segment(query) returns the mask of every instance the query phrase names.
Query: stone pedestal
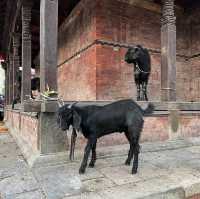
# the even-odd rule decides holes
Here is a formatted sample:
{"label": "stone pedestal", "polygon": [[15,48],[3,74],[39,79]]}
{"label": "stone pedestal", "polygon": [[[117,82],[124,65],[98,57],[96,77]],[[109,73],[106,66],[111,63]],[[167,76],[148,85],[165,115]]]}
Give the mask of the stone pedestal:
{"label": "stone pedestal", "polygon": [[40,112],[39,121],[39,149],[41,153],[41,154],[45,154],[61,152],[66,151],[66,141],[63,136],[63,132],[62,130],[58,128],[58,126],[56,122],[56,113],[52,113],[45,112],[41,113]]}

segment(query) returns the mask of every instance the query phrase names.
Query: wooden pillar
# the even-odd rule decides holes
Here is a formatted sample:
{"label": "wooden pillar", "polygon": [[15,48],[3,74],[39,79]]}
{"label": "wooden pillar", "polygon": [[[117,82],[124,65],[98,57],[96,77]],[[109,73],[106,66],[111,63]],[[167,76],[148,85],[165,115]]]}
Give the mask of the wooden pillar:
{"label": "wooden pillar", "polygon": [[9,55],[9,66],[8,70],[9,68],[8,74],[9,72],[9,82],[8,83],[9,93],[8,97],[9,95],[9,101],[8,99],[9,104],[11,104],[13,100],[13,55],[11,52]]}
{"label": "wooden pillar", "polygon": [[21,98],[21,102],[23,102],[27,97],[25,96],[30,95],[31,95],[31,53],[31,31],[30,27],[31,21],[31,11],[32,5],[31,1],[27,0],[24,0],[22,4],[22,79]]}
{"label": "wooden pillar", "polygon": [[[51,90],[57,91],[57,45],[58,23],[58,0],[41,0],[40,7],[40,89],[42,93],[49,88]],[[63,134],[61,133],[59,128],[54,125],[55,120],[56,116],[55,112],[51,112],[45,111],[47,112],[41,112],[39,119],[40,124],[39,131],[39,148],[42,154],[54,153],[59,152],[66,150],[65,142],[63,142],[64,138]],[[55,136],[55,132],[58,132],[57,136]],[[53,107],[57,106],[57,104],[54,104]],[[45,106],[45,102],[42,106]]]}
{"label": "wooden pillar", "polygon": [[7,106],[9,103],[9,65],[8,60],[6,64],[5,79],[5,100]]}
{"label": "wooden pillar", "polygon": [[162,8],[161,29],[161,100],[164,101],[175,101],[176,99],[176,26],[175,24],[176,20],[174,12],[174,0],[162,0]]}
{"label": "wooden pillar", "polygon": [[17,74],[18,71],[20,66],[19,54],[20,38],[20,34],[18,33],[14,33],[13,36],[13,84],[14,82],[13,91],[13,98],[15,99],[19,97],[20,93],[20,91],[18,91],[18,87]]}
{"label": "wooden pillar", "polygon": [[41,92],[44,92],[48,88],[51,90],[57,91],[57,45],[58,23],[58,0],[41,0],[40,9],[40,88]]}

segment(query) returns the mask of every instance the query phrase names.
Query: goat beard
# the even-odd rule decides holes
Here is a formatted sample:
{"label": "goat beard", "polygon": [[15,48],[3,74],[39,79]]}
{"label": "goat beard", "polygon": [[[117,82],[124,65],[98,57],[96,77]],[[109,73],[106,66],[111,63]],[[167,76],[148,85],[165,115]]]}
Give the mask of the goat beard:
{"label": "goat beard", "polygon": [[71,138],[70,154],[69,157],[70,161],[73,161],[74,160],[74,156],[75,146],[77,135],[76,131],[73,127]]}

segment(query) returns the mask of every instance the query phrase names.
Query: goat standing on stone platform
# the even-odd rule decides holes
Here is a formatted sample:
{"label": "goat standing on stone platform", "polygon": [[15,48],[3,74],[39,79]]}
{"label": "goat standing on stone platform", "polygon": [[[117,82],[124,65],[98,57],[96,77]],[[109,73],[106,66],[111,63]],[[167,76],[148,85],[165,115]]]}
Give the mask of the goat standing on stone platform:
{"label": "goat standing on stone platform", "polygon": [[[150,73],[151,69],[151,62],[149,53],[147,49],[139,45],[135,46],[137,47],[133,47],[129,48],[125,56],[125,61],[129,64],[133,63],[134,65],[134,73],[135,81],[137,88],[137,100],[139,101],[144,100],[148,101],[147,92],[147,86]],[[142,93],[141,91],[142,88]]]}
{"label": "goat standing on stone platform", "polygon": [[94,167],[96,159],[96,147],[97,139],[105,135],[117,132],[124,133],[129,142],[130,146],[128,157],[125,164],[129,166],[134,154],[134,158],[132,170],[132,174],[137,173],[138,163],[138,158],[140,146],[139,145],[139,141],[144,122],[143,117],[144,115],[152,113],[155,107],[151,104],[144,110],[136,103],[130,99],[125,100],[120,100],[104,106],[88,106],[80,107],[76,105],[65,105],[59,108],[57,122],[60,127],[63,131],[68,130],[71,124],[76,132],[80,130],[83,134],[88,140],[87,144],[85,148],[84,155],[79,172],[80,174],[84,173],[87,166],[88,156],[89,158],[90,151],[92,151],[92,157],[89,166]]}

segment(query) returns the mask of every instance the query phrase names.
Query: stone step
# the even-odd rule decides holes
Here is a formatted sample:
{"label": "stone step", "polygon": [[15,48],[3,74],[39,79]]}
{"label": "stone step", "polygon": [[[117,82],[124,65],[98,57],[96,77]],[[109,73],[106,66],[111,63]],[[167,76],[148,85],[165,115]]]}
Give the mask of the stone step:
{"label": "stone step", "polygon": [[8,128],[5,127],[3,122],[0,122],[0,133],[7,133],[8,132]]}

